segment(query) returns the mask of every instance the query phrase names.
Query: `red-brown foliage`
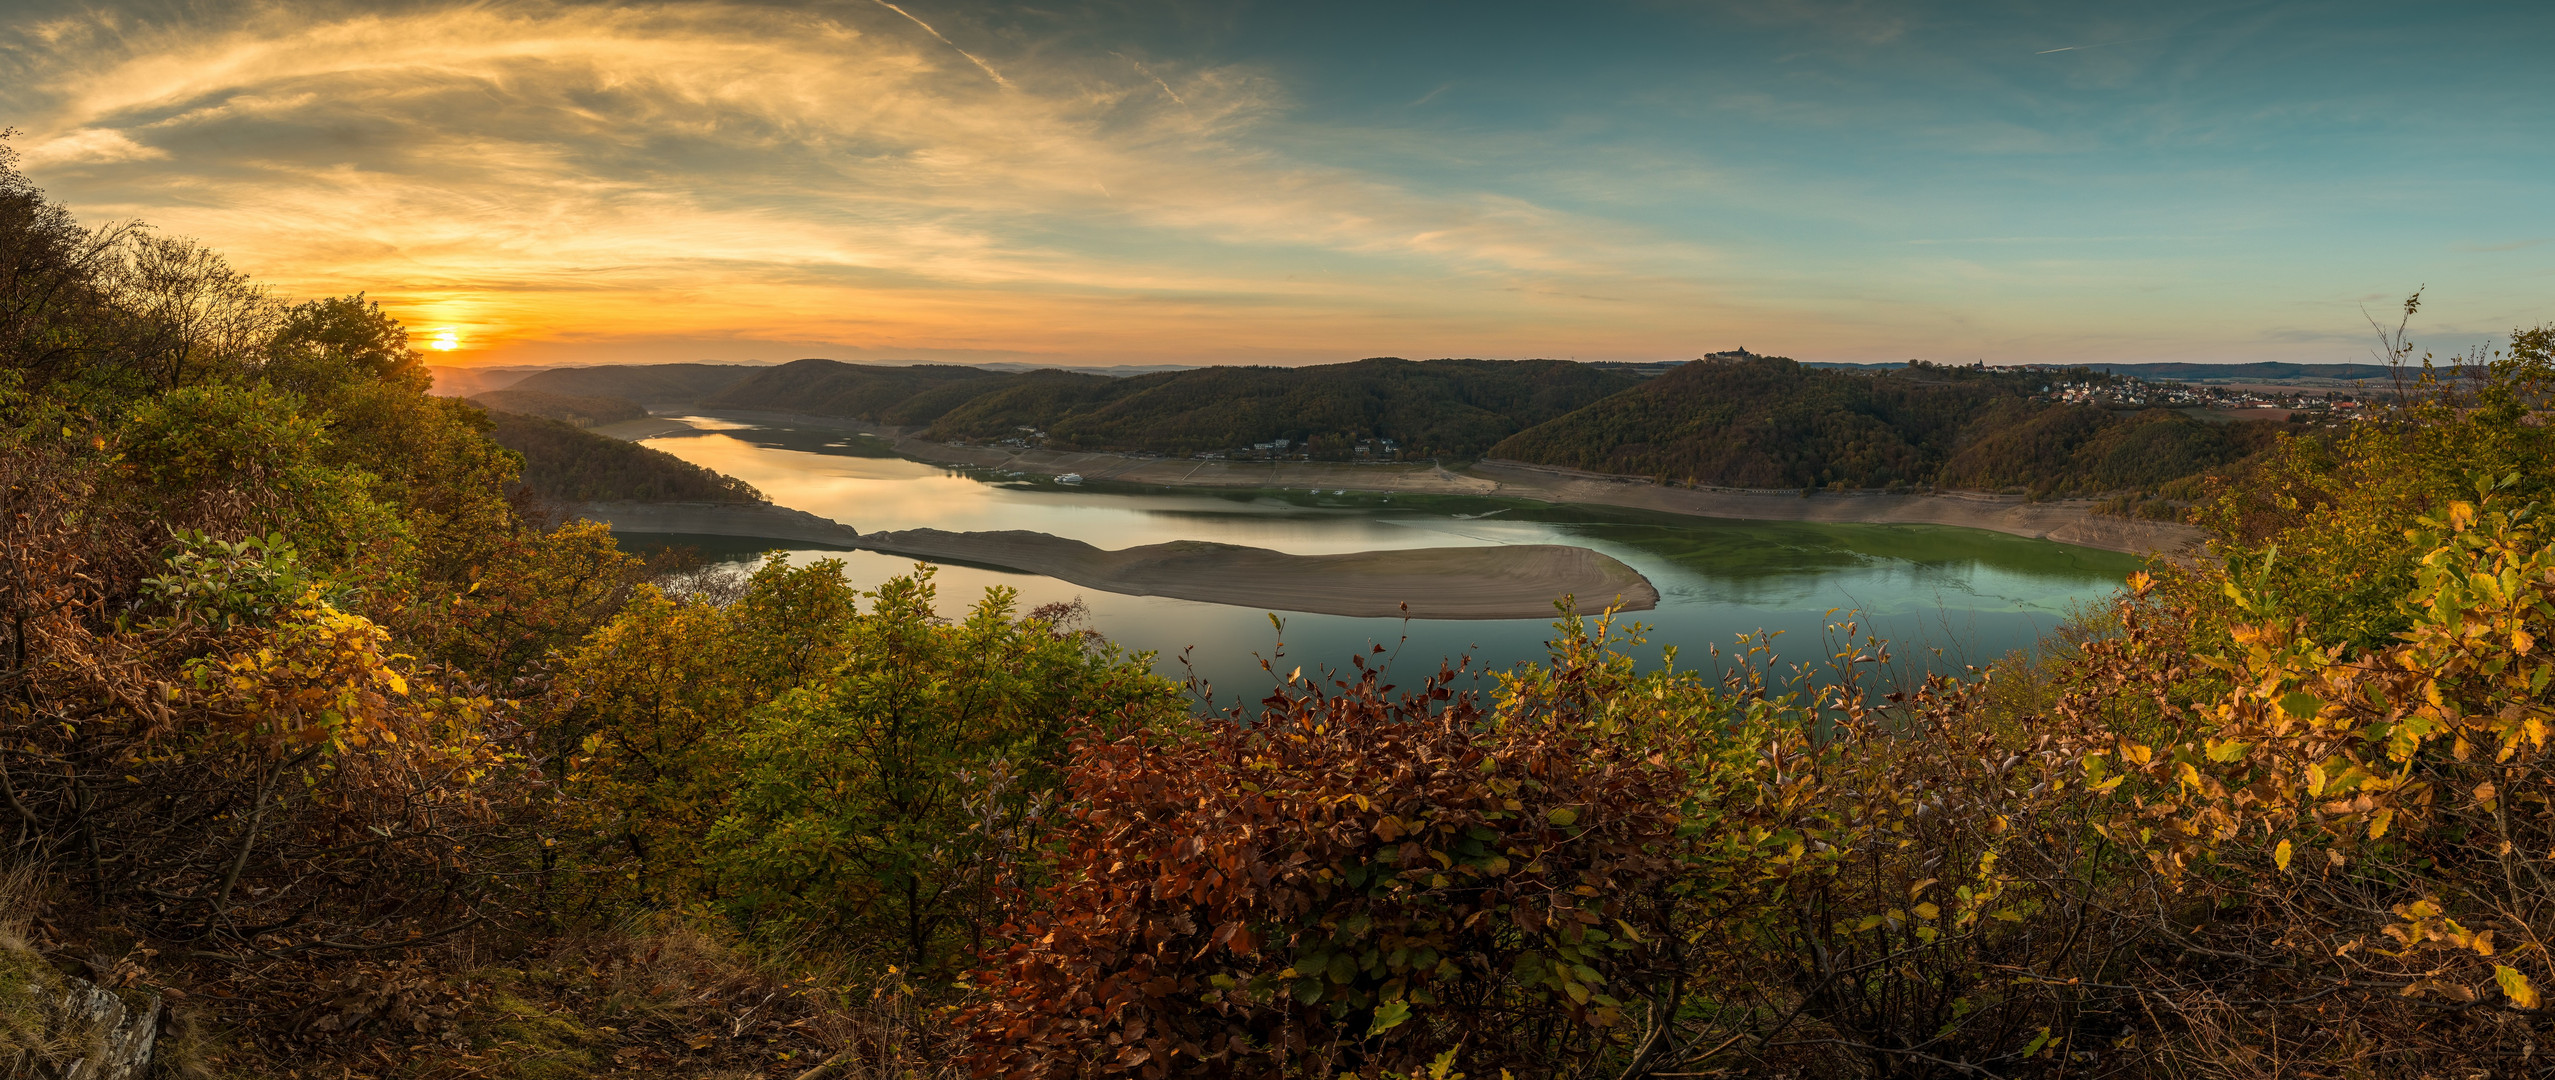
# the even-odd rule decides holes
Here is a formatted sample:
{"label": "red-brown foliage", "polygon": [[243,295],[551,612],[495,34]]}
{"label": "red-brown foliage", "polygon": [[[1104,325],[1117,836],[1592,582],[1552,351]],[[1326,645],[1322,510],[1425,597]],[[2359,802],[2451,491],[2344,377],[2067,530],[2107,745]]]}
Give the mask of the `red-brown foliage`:
{"label": "red-brown foliage", "polygon": [[1621,1016],[1612,988],[1635,982],[1661,929],[1658,896],[1673,876],[1681,776],[1665,757],[1645,758],[1570,718],[1497,725],[1443,673],[1421,692],[1393,698],[1371,673],[1330,693],[1310,683],[1270,697],[1257,721],[1221,716],[1190,735],[1090,733],[1077,748],[1068,782],[1073,807],[1054,884],[1031,904],[980,982],[989,999],[966,1014],[976,1074],[1020,1077],[1264,1075],[1409,1067],[1460,1046],[1468,1069],[1549,1072],[1553,1056],[1590,1053]]}

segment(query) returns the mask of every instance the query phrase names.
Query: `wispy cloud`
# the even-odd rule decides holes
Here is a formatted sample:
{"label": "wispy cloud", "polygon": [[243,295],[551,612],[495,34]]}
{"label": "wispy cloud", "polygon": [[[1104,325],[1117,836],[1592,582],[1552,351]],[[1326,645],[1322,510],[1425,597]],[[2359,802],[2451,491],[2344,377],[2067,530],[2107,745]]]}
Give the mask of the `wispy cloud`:
{"label": "wispy cloud", "polygon": [[[14,50],[15,107],[33,108],[31,165],[84,212],[141,218],[212,241],[256,271],[305,294],[371,288],[424,325],[460,327],[466,341],[680,338],[737,332],[872,346],[1189,357],[1211,348],[1318,355],[1486,335],[1518,320],[1495,286],[1533,277],[1588,294],[1683,288],[1666,271],[1704,257],[1693,248],[1499,194],[1414,191],[1390,179],[1293,159],[1255,137],[1285,107],[1282,91],[1251,68],[1195,66],[1180,71],[1181,91],[1144,64],[1129,79],[1068,59],[1010,60],[1008,78],[903,8],[877,0],[900,21],[878,25],[720,2],[598,8],[474,4],[313,20],[270,6],[228,22],[149,26],[107,18],[47,24],[45,41]],[[906,20],[930,33],[929,47],[892,31]]]}
{"label": "wispy cloud", "polygon": [[2524,45],[2555,16],[2452,16],[2373,4],[2331,18],[2294,5],[2169,4],[2121,10],[1889,0],[1623,0],[1552,20],[1548,4],[1480,4],[1459,31],[1409,13],[1361,13],[1350,35],[1320,6],[1083,0],[1017,6],[977,0],[258,0],[22,0],[0,16],[0,110],[37,181],[89,218],[133,218],[209,241],[292,294],[369,290],[421,327],[452,327],[487,360],[841,355],[1278,362],[1374,355],[1688,356],[1741,343],[1818,359],[2316,357],[2320,345],[2263,338],[2264,323],[2358,327],[2355,312],[2284,305],[2430,279],[2445,323],[2522,326],[2544,316],[2545,235],[2546,94]]}
{"label": "wispy cloud", "polygon": [[121,131],[98,128],[83,128],[46,139],[31,146],[24,153],[26,166],[39,169],[84,164],[102,164],[161,159],[168,157],[165,151],[138,143]]}
{"label": "wispy cloud", "polygon": [[999,85],[1010,86],[1009,82],[1000,73],[979,57],[958,46],[945,35],[902,7],[884,0],[874,0],[878,5],[905,18],[974,64]]}

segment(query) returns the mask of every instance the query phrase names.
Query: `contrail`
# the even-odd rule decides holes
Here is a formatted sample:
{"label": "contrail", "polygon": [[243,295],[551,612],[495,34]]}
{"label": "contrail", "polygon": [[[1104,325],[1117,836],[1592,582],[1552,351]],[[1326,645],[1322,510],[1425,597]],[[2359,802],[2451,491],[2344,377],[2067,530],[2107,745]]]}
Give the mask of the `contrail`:
{"label": "contrail", "polygon": [[2099,48],[2134,43],[2157,40],[2169,35],[2161,35],[2138,39],[2126,39],[2117,41],[2076,46],[2068,46],[2054,49],[2038,51],[2035,55],[2047,55],[2060,52]]}
{"label": "contrail", "polygon": [[998,84],[1007,88],[1011,85],[1002,75],[981,59],[961,48],[930,25],[889,0],[875,0],[879,5],[904,17],[972,62],[987,74]]}
{"label": "contrail", "polygon": [[1114,52],[1110,55],[1116,55],[1130,63],[1136,70],[1153,81],[1174,101],[1185,106],[1186,102],[1168,83],[1140,62],[1125,54]]}

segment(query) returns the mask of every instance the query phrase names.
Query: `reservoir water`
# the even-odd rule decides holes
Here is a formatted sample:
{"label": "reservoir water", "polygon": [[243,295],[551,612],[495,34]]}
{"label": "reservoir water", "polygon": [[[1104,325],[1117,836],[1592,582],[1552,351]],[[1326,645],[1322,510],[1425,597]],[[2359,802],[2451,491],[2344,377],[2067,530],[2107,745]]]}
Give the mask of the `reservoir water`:
{"label": "reservoir water", "polygon": [[[1827,626],[1848,617],[1886,638],[1903,669],[1981,664],[2034,645],[2080,606],[2103,601],[2139,563],[2132,556],[1957,527],[1714,520],[1596,507],[1556,507],[1489,498],[1294,490],[1220,491],[1058,483],[1046,478],[947,468],[899,458],[848,432],[694,416],[695,433],[649,439],[646,444],[751,483],[779,504],[839,520],[858,529],[1034,530],[1114,549],[1181,539],[1211,540],[1306,555],[1415,547],[1559,543],[1593,547],[1642,571],[1662,594],[1658,609],[1621,617],[1647,625],[1637,657],[1656,663],[1662,646],[1676,646],[1680,667],[1711,666],[1707,646],[1729,647],[1740,633],[1772,632],[1783,659],[1801,663],[1826,654]],[[1260,696],[1271,684],[1263,660],[1278,672],[1348,670],[1350,657],[1384,645],[1396,684],[1413,685],[1444,661],[1467,657],[1476,672],[1543,658],[1552,620],[1412,621],[1315,615],[1099,592],[1051,578],[978,567],[945,566],[936,575],[942,613],[957,614],[996,584],[1018,590],[1021,608],[1081,599],[1096,628],[1129,649],[1154,651],[1162,674],[1207,679],[1221,703]],[[864,586],[913,569],[911,560],[869,552],[794,552],[794,562],[835,557]],[[718,557],[747,559],[774,544],[727,538],[625,534],[630,544],[689,542]]]}

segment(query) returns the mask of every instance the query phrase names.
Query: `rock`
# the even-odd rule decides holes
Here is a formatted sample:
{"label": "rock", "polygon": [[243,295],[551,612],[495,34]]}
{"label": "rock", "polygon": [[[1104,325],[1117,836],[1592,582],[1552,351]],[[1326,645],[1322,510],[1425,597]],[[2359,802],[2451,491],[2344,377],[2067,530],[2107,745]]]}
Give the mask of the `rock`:
{"label": "rock", "polygon": [[18,984],[0,988],[11,1013],[7,1038],[0,1041],[0,1063],[10,1075],[18,1075],[23,1065],[36,1065],[29,1074],[71,1080],[136,1080],[148,1074],[154,1055],[161,1011],[161,999],[155,994],[136,994],[137,1002],[80,978],[57,976],[41,968],[34,974],[11,970],[8,981]]}
{"label": "rock", "polygon": [[65,1080],[133,1080],[146,1074],[153,1059],[161,1005],[157,994],[143,994],[141,1004],[130,1007],[121,995],[76,978],[65,978],[63,1016],[75,1034],[84,1035],[84,1053],[60,1071]]}

